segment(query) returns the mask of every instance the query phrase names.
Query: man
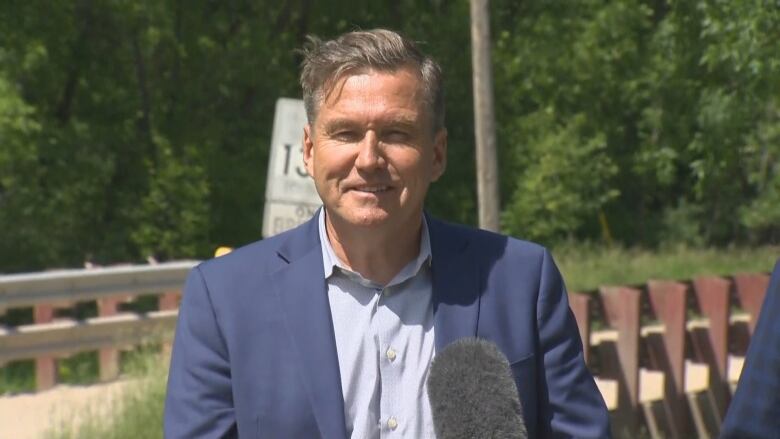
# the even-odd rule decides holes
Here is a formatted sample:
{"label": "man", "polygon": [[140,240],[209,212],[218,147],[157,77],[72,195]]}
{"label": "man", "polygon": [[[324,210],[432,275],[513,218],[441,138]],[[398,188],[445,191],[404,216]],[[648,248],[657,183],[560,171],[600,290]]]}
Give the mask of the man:
{"label": "man", "polygon": [[722,430],[721,438],[748,439],[775,439],[780,437],[780,260],[775,266],[755,330],[749,346],[745,364],[734,397],[729,406]]}
{"label": "man", "polygon": [[478,336],[495,342],[511,362],[530,437],[608,437],[608,419],[604,403],[584,363],[575,322],[569,310],[563,282],[549,254],[542,247],[503,236],[438,221],[422,213],[427,187],[445,171],[447,142],[440,68],[411,42],[388,30],[349,33],[329,42],[312,39],[305,52],[301,80],[309,124],[304,129],[304,163],[325,206],[307,224],[204,263],[193,270],[186,285],[173,349],[164,427],[168,438],[232,437],[325,438],[435,437],[425,386],[429,364],[437,352],[456,339]]}

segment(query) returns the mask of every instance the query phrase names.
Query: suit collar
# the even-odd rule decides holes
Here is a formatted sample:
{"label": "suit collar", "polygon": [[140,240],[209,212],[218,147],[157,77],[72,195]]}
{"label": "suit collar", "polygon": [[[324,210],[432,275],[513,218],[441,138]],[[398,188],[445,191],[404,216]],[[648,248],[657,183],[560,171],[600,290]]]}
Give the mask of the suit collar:
{"label": "suit collar", "polygon": [[[288,330],[292,336],[294,348],[299,357],[298,365],[302,368],[301,378],[309,394],[315,416],[324,438],[346,438],[343,398],[335,339],[325,277],[316,213],[313,219],[282,237],[277,254],[289,264],[274,274],[272,283],[282,303]],[[479,265],[464,229],[434,219],[426,214],[432,257],[432,277],[435,345],[437,353],[456,339],[476,336],[479,310]]]}
{"label": "suit collar", "polygon": [[291,263],[308,254],[314,248],[320,249],[319,235],[317,219],[322,208],[321,206],[311,219],[297,228],[286,232],[278,237],[281,240],[277,252],[278,256],[288,263]]}
{"label": "suit collar", "polygon": [[[473,234],[465,232],[465,228],[449,224],[434,218],[426,212],[425,215],[430,238],[433,286],[436,344],[437,351],[459,338],[476,336],[479,310],[479,298],[482,293],[479,283],[480,273],[480,266],[470,238]],[[322,288],[325,305],[327,305],[327,288],[324,276],[318,222],[321,207],[310,220],[295,231],[289,232],[277,251],[280,257],[289,263],[293,263],[301,257],[319,252],[317,259],[319,264],[303,275],[307,277],[316,277]],[[328,305],[326,306],[327,318],[331,318]],[[332,328],[326,333],[334,339]]]}
{"label": "suit collar", "polygon": [[[391,281],[389,285],[399,283],[417,274],[424,265],[430,266],[431,256],[431,250],[428,223],[428,218],[424,216],[421,219],[420,244],[417,256],[414,260],[409,262]],[[328,239],[326,227],[326,211],[323,207],[315,216],[317,222],[318,236],[321,247],[325,278],[327,279],[332,275],[335,268],[347,271],[352,272],[338,257]]]}

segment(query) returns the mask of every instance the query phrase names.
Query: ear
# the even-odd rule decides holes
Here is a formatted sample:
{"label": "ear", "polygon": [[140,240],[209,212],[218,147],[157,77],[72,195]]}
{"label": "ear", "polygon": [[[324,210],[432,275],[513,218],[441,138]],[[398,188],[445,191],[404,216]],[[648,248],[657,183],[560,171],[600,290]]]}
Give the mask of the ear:
{"label": "ear", "polygon": [[446,128],[442,128],[435,134],[433,145],[433,157],[432,176],[431,181],[437,181],[444,173],[446,169],[447,159],[447,132]]}
{"label": "ear", "polygon": [[313,160],[313,156],[314,152],[313,149],[314,145],[313,144],[312,129],[309,123],[304,126],[303,147],[303,160],[305,168],[309,176],[314,176]]}

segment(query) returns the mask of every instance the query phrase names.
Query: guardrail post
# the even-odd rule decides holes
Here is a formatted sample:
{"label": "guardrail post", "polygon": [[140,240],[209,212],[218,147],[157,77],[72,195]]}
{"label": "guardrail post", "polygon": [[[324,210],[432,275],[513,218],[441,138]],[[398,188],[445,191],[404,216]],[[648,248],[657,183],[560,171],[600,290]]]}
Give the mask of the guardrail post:
{"label": "guardrail post", "polygon": [[158,301],[158,307],[160,311],[169,310],[174,310],[179,308],[180,291],[170,291],[164,293],[159,296]]}
{"label": "guardrail post", "polygon": [[569,299],[570,307],[574,315],[578,328],[581,340],[585,362],[588,365],[590,341],[590,314],[589,309],[591,300],[589,295],[576,292],[569,294]]}
{"label": "guardrail post", "polygon": [[[55,386],[57,381],[57,366],[55,357],[48,355],[42,355],[35,358],[36,376],[36,387],[37,391],[47,390]],[[46,304],[34,305],[34,322],[37,324],[53,322],[54,318],[54,307]]]}
{"label": "guardrail post", "polygon": [[[118,349],[114,348],[103,348],[99,350],[99,372],[101,381],[108,381],[116,379],[119,375],[119,360],[120,354]],[[97,300],[98,310],[99,317],[107,317],[117,315],[120,301],[118,297],[109,297]]]}
{"label": "guardrail post", "polygon": [[650,280],[647,285],[649,304],[657,319],[661,321],[664,328],[660,338],[661,344],[657,343],[658,337],[648,337],[647,344],[651,367],[666,374],[663,404],[667,426],[666,436],[680,439],[689,437],[689,423],[688,408],[686,402],[684,377],[685,373],[685,351],[687,286],[678,282]]}
{"label": "guardrail post", "polygon": [[[169,291],[160,295],[158,299],[158,310],[163,311],[174,310],[178,309],[181,295],[179,291]],[[162,344],[162,352],[163,358],[169,358],[172,350],[172,341],[164,341]]]}
{"label": "guardrail post", "polygon": [[693,282],[694,290],[700,311],[707,319],[706,334],[701,333],[705,331],[695,330],[691,333],[694,351],[698,361],[702,361],[710,367],[708,396],[719,428],[728,405],[728,340],[729,318],[729,296],[731,284],[728,280],[718,277],[708,276],[696,278]]}
{"label": "guardrail post", "polygon": [[744,309],[750,314],[750,320],[748,326],[751,337],[755,328],[759,315],[760,311],[769,282],[769,276],[765,274],[738,274],[734,276],[737,295],[740,305]]}
{"label": "guardrail post", "polygon": [[606,356],[601,361],[602,376],[618,381],[618,408],[613,419],[613,429],[616,437],[634,437],[637,430],[637,417],[639,405],[639,345],[640,323],[640,304],[641,292],[635,288],[623,287],[601,287],[599,291],[606,321],[612,328],[618,331],[618,339],[613,351],[604,351],[605,346],[600,345],[599,354]]}

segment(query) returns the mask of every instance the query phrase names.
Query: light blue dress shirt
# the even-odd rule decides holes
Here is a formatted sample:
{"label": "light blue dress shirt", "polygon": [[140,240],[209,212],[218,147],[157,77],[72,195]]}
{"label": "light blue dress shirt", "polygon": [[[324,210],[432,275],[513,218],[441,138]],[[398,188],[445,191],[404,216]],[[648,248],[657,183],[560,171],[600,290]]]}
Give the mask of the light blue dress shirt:
{"label": "light blue dress shirt", "polygon": [[412,260],[385,286],[374,283],[348,268],[335,254],[327,236],[325,225],[325,209],[319,213],[319,230],[329,303],[333,321],[344,403],[347,432],[353,439],[406,438],[435,438],[426,384],[430,364],[434,356],[434,335],[431,275],[430,271],[431,251],[427,224],[423,217],[419,253],[416,259]]}

